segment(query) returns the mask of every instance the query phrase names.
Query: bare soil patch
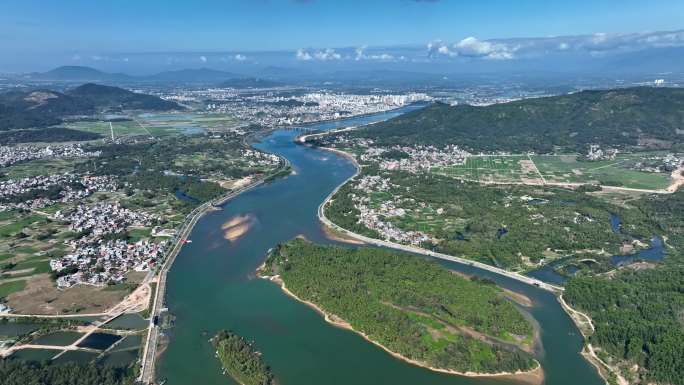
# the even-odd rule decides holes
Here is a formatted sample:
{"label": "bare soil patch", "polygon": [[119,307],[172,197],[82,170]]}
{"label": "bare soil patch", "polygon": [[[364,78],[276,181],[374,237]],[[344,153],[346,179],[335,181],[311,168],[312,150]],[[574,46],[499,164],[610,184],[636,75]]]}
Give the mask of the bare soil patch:
{"label": "bare soil patch", "polygon": [[9,295],[7,299],[9,306],[18,314],[36,314],[45,315],[103,313],[118,303],[129,293],[125,290],[105,290],[101,288],[85,285],[80,285],[64,290],[58,290],[56,286],[48,274],[40,274],[27,279],[26,289],[20,292]]}

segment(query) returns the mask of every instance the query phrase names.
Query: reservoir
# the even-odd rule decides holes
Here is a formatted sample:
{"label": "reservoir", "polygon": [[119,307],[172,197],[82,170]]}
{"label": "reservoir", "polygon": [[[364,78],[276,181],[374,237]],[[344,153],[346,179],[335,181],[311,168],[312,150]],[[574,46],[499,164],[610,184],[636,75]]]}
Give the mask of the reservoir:
{"label": "reservoir", "polygon": [[[223,210],[209,212],[197,223],[190,236],[192,243],[184,245],[168,275],[166,302],[170,312],[176,317],[175,327],[167,331],[170,344],[157,363],[157,377],[167,379],[167,385],[203,384],[235,384],[231,379],[221,374],[220,365],[208,340],[220,329],[229,329],[253,342],[281,385],[472,385],[513,384],[511,380],[461,377],[434,372],[399,361],[354,333],[333,327],[312,309],[288,297],[275,284],[255,277],[255,271],[270,248],[300,235],[316,243],[329,243],[317,218],[317,208],[329,193],[356,171],[348,159],[329,152],[293,144],[298,132],[291,130],[278,130],[263,139],[254,147],[289,159],[294,171],[293,175],[251,190],[226,203]],[[535,304],[527,310],[540,325],[541,344],[536,354],[544,369],[547,385],[600,385],[604,383],[593,367],[580,356],[582,336],[551,293],[471,266],[439,261],[448,268],[492,279],[502,286],[528,296]],[[415,108],[407,107],[402,110],[316,125],[306,128],[323,130],[365,124],[390,118]],[[238,222],[240,230],[229,234],[221,227]]]}

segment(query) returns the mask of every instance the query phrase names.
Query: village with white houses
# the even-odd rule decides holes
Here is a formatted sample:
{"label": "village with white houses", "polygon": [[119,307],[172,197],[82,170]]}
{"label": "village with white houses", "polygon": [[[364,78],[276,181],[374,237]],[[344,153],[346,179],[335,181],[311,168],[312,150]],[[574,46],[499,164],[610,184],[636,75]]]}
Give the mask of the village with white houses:
{"label": "village with white houses", "polygon": [[38,159],[55,158],[83,158],[99,156],[99,152],[96,151],[92,152],[85,151],[80,144],[68,144],[64,145],[38,146],[34,145],[6,146],[0,146],[0,166],[5,167],[16,163]]}
{"label": "village with white houses", "polygon": [[[25,286],[24,293],[35,289],[38,275],[48,280],[52,296],[69,298],[71,290],[99,293],[93,303],[103,303],[110,292],[124,293],[158,270],[175,243],[186,240],[179,238],[179,230],[192,209],[211,199],[254,182],[258,176],[276,169],[281,165],[281,159],[275,155],[244,146],[240,136],[203,133],[195,136],[179,136],[166,139],[150,139],[145,136],[125,136],[123,141],[112,142],[108,140],[78,144],[19,144],[0,147],[0,221],[0,284],[16,282]],[[144,160],[141,153],[123,154],[108,152],[112,146],[136,146],[143,147],[166,146],[168,142],[189,150],[175,158],[160,158],[153,152]],[[3,312],[16,312],[16,299],[5,297],[0,299]],[[205,140],[225,144],[217,147],[219,151],[200,145]],[[148,182],[146,178],[154,178],[160,183]],[[123,166],[108,166],[119,161]],[[36,309],[41,305],[41,300],[36,300]],[[52,311],[65,311],[59,308]]]}
{"label": "village with white houses", "polygon": [[151,227],[154,218],[146,213],[133,211],[122,207],[117,203],[106,203],[93,206],[79,205],[73,210],[67,213],[57,212],[54,217],[69,223],[69,230],[83,236],[67,242],[73,251],[61,258],[50,260],[50,268],[58,274],[57,283],[58,287],[65,288],[81,283],[99,285],[122,283],[130,270],[146,271],[155,266],[164,255],[166,241],[156,242],[142,240],[132,243],[116,237],[130,227]]}
{"label": "village with white houses", "polygon": [[[117,200],[107,199],[97,203],[87,202],[88,198],[97,193],[103,198],[107,194],[112,194],[127,186],[113,176],[98,176],[70,173],[48,174],[0,181],[0,212],[23,212],[45,218],[49,223],[56,224],[62,231],[52,230],[57,235],[63,233],[69,235],[62,242],[64,250],[63,255],[49,260],[49,266],[58,288],[64,289],[81,284],[100,286],[122,283],[130,271],[150,271],[166,254],[168,238],[176,234],[173,229],[157,230],[156,237],[131,241],[124,236],[129,229],[149,229],[158,224],[159,216],[139,210],[133,210],[123,207]],[[0,148],[3,164],[7,165],[37,159],[73,159],[100,156],[98,151],[85,151],[82,147],[73,145],[44,147],[36,146],[4,146]],[[15,237],[28,238],[32,231],[25,229]],[[11,310],[7,305],[2,305],[1,311],[7,312]],[[54,242],[47,238],[44,242]]]}

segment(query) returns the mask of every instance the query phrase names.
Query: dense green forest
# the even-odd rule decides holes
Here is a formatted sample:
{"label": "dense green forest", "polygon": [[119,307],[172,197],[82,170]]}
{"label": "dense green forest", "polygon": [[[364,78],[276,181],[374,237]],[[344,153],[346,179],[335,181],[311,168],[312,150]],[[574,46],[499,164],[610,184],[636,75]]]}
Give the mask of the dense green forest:
{"label": "dense green forest", "polygon": [[647,226],[654,227],[667,236],[668,244],[673,247],[668,252],[674,256],[684,256],[684,189],[680,188],[678,192],[670,195],[647,195],[631,204],[635,206],[643,213],[646,218]]}
{"label": "dense green forest", "polygon": [[613,276],[597,276],[576,278],[569,281],[564,296],[570,304],[589,314],[595,322],[596,330],[589,340],[615,359],[625,362],[622,366],[627,368],[636,363],[640,368],[636,375],[646,381],[684,385],[684,328],[682,323],[684,319],[684,265],[682,261],[684,244],[684,190],[671,195],[650,195],[631,203],[647,215],[647,221],[667,234],[669,249],[665,262],[648,269],[622,268]]}
{"label": "dense green forest", "polygon": [[[606,250],[605,258],[618,252],[623,243],[636,239],[647,241],[654,235],[670,234],[667,229],[653,222],[644,210],[631,206],[619,206],[585,192],[551,187],[525,186],[499,186],[457,181],[447,177],[433,174],[418,175],[399,171],[383,171],[368,165],[357,179],[377,175],[391,180],[392,186],[387,192],[366,192],[356,188],[353,181],[340,189],[326,209],[326,216],[342,227],[357,233],[377,238],[380,234],[358,222],[360,212],[354,205],[351,194],[370,197],[370,206],[377,207],[383,202],[392,202],[407,213],[402,216],[387,216],[384,220],[405,231],[422,231],[437,240],[421,246],[451,255],[462,256],[505,268],[520,267],[525,256],[534,264],[547,256],[579,254],[579,250]],[[618,214],[623,221],[622,232],[612,231],[610,220],[611,213]]]}
{"label": "dense green forest", "polygon": [[537,365],[532,356],[516,347],[521,344],[530,346],[532,338],[532,327],[514,305],[504,298],[500,290],[495,286],[456,275],[436,263],[414,256],[373,248],[353,249],[315,245],[301,239],[297,239],[277,247],[268,257],[263,274],[279,274],[288,289],[300,298],[314,303],[324,310],[349,322],[354,329],[391,350],[411,359],[426,363],[433,367],[465,372],[469,371],[488,373],[531,369]]}
{"label": "dense green forest", "polygon": [[259,353],[253,349],[252,345],[243,338],[231,332],[223,330],[212,339],[212,343],[216,349],[219,358],[224,368],[230,376],[243,385],[270,385],[275,384],[275,380],[268,366],[264,364]]}
{"label": "dense green forest", "polygon": [[22,90],[0,93],[0,131],[17,129],[46,127],[61,123],[63,117],[78,115],[91,115],[100,111],[110,109],[167,111],[183,109],[177,104],[154,96],[136,93],[120,88],[88,83],[62,93],[50,90]]}
{"label": "dense green forest", "polygon": [[682,325],[684,313],[684,267],[680,265],[666,265],[654,269],[644,270],[623,269],[614,278],[600,277],[589,277],[572,279],[566,286],[565,297],[572,306],[589,313],[595,323],[596,331],[589,339],[612,357],[629,362],[626,367],[638,364],[640,369],[638,375],[645,383],[654,381],[660,384],[684,385],[684,329]]}
{"label": "dense green forest", "polygon": [[[38,129],[12,130],[4,132],[0,132],[0,145],[10,145],[22,143],[41,142],[51,143],[56,142],[81,141],[88,141],[102,138],[102,136],[96,133],[80,131],[62,127],[47,127],[49,128]],[[0,120],[2,115],[0,114]]]}
{"label": "dense green forest", "polygon": [[0,384],[5,385],[120,385],[134,384],[134,380],[130,370],[99,366],[94,364],[78,364],[74,363],[56,364],[23,361],[7,359],[0,359]]}
{"label": "dense green forest", "polygon": [[454,144],[477,151],[500,151],[523,152],[532,150],[541,153],[552,152],[558,146],[571,150],[585,150],[588,144],[593,143],[619,147],[636,145],[645,140],[650,140],[650,144],[666,147],[672,144],[682,145],[684,138],[680,131],[684,123],[684,89],[638,87],[601,91],[585,91],[559,96],[529,99],[487,106],[449,105],[439,103],[354,132],[348,135],[373,139],[379,145],[410,145],[423,144],[441,147],[448,144]]}

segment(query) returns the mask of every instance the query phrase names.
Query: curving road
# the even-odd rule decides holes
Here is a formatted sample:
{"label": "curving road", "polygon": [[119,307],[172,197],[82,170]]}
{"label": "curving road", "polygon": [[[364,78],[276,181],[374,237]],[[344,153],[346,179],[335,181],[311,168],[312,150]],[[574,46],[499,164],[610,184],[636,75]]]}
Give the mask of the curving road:
{"label": "curving road", "polygon": [[472,266],[511,278],[527,284],[532,285],[551,292],[557,293],[562,292],[565,288],[554,285],[514,272],[509,271],[479,262],[449,255],[435,252],[412,246],[404,245],[382,240],[375,239],[354,233],[339,226],[331,221],[325,216],[324,211],[325,206],[330,202],[339,189],[349,181],[358,175],[360,168],[354,157],[349,154],[339,150],[327,148],[320,148],[322,149],[338,153],[350,158],[356,167],[356,173],[346,180],[332,192],[328,196],[318,208],[318,217],[321,222],[327,226],[354,239],[373,245],[395,249],[412,253],[419,254]]}

